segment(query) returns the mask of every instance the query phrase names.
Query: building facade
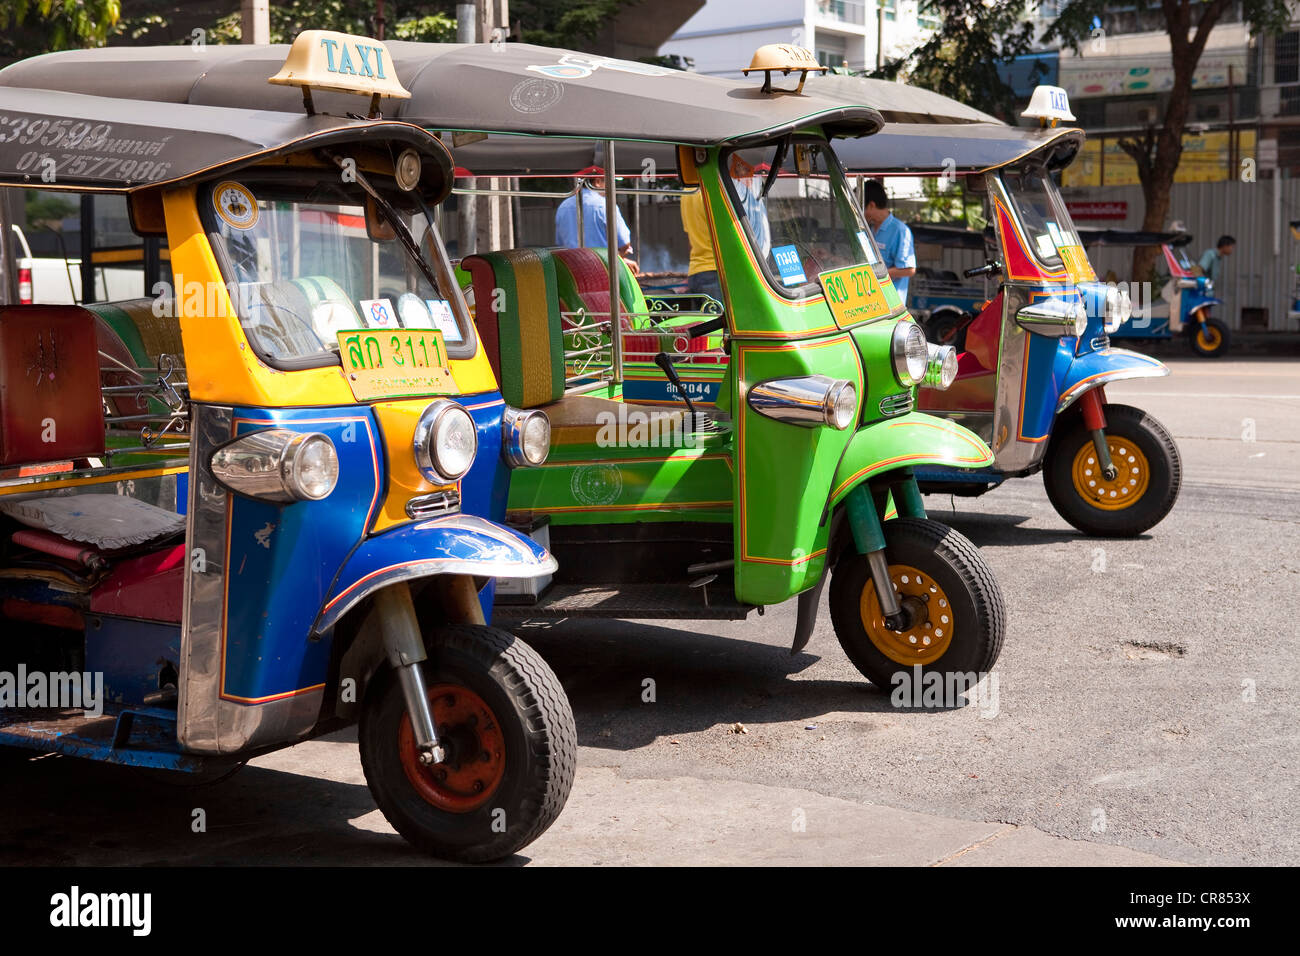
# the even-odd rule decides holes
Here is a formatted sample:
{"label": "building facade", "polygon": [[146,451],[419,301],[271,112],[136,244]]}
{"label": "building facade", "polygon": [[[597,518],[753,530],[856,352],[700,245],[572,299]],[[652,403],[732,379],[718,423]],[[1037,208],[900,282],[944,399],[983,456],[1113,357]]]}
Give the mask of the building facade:
{"label": "building facade", "polygon": [[920,0],[709,0],[659,49],[662,55],[679,57],[699,73],[723,76],[738,76],[758,47],[770,43],[790,43],[811,49],[823,65],[854,70],[873,69],[880,62],[907,54],[937,25],[920,13]]}

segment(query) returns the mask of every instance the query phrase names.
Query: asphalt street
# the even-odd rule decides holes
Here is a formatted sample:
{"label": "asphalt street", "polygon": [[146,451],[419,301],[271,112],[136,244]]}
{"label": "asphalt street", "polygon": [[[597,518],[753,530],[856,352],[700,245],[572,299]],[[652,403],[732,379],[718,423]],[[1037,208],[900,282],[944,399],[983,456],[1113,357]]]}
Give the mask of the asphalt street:
{"label": "asphalt street", "polygon": [[[927,498],[929,512],[975,540],[994,569],[1006,596],[1011,621],[997,672],[997,708],[899,709],[851,668],[835,639],[824,607],[809,648],[792,658],[793,602],[742,622],[574,622],[517,629],[552,663],[572,700],[581,743],[575,793],[557,824],[513,863],[1093,863],[1300,864],[1300,826],[1294,804],[1298,762],[1300,566],[1300,359],[1174,360],[1173,377],[1112,385],[1107,399],[1143,407],[1166,424],[1179,442],[1185,469],[1182,492],[1173,513],[1141,540],[1086,539],[1054,514],[1038,477],[1010,482],[980,499]],[[352,734],[344,733],[262,758],[228,782],[195,790],[167,789],[120,772],[57,758],[0,762],[0,863],[424,863],[388,827],[364,787]],[[199,806],[206,812],[208,832],[194,835],[189,821]],[[642,701],[645,679],[654,680],[655,701]]]}

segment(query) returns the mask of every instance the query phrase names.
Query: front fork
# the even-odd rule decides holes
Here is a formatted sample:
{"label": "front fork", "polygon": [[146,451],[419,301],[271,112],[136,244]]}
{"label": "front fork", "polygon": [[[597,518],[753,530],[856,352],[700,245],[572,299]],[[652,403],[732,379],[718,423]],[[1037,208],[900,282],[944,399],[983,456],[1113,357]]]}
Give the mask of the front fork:
{"label": "front fork", "polygon": [[1105,436],[1106,420],[1104,412],[1105,398],[1103,386],[1099,386],[1086,392],[1080,397],[1079,402],[1085,426],[1091,434],[1102,475],[1106,481],[1113,481],[1118,473],[1112,461]]}
{"label": "front fork", "polygon": [[[375,596],[375,608],[379,618],[385,652],[401,687],[421,764],[428,766],[444,762],[446,754],[437,737],[421,665],[428,657],[408,585],[402,582],[382,589]],[[451,620],[481,625],[486,621],[471,578],[466,576],[439,577],[436,583],[444,608]]]}
{"label": "front fork", "polygon": [[882,522],[890,492],[899,516],[922,518],[926,516],[921,495],[911,469],[903,469],[880,480],[869,480],[858,485],[850,491],[845,500],[846,512],[855,546],[867,559],[877,597],[887,626],[892,630],[901,631],[907,628],[907,616],[900,604],[889,573]]}

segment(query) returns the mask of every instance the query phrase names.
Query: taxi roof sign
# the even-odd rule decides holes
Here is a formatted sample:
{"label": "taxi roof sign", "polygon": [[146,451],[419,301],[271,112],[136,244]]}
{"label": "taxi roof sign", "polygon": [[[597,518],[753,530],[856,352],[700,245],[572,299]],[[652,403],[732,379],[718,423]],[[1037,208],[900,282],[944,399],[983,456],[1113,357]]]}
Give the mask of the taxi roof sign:
{"label": "taxi roof sign", "polygon": [[1076,118],[1070,108],[1066,91],[1060,87],[1044,85],[1038,85],[1033,92],[1028,108],[1020,114],[1025,118],[1038,119],[1044,125],[1053,125],[1062,120],[1074,122]]}
{"label": "taxi roof sign", "polygon": [[411,94],[398,80],[390,52],[382,41],[326,30],[305,30],[297,36],[281,69],[269,82],[278,85],[298,86],[302,88],[308,111],[312,112],[310,90],[316,89],[372,96],[372,113],[377,112],[379,97],[409,98]]}
{"label": "taxi roof sign", "polygon": [[765,77],[762,92],[767,93],[774,92],[771,83],[771,72],[780,71],[783,76],[795,71],[800,71],[799,85],[793,90],[777,90],[777,92],[801,92],[808,72],[826,72],[828,68],[820,64],[812,52],[804,47],[788,44],[768,44],[758,48],[752,57],[750,66],[741,72],[746,76],[752,71],[764,71]]}

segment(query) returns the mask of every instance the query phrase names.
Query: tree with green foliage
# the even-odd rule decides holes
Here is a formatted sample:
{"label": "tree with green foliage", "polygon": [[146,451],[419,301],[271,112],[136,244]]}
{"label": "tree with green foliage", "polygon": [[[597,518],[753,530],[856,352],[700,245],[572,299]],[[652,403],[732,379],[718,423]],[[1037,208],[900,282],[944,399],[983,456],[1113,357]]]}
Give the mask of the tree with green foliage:
{"label": "tree with green foliage", "polygon": [[[270,4],[270,38],[272,43],[289,43],[301,32],[308,29],[324,29],[362,35],[373,35],[376,4],[371,0],[289,0]],[[389,3],[386,17],[386,38],[432,42],[453,42],[457,31],[453,12],[448,16],[446,3]],[[242,42],[242,18],[238,10],[216,20],[207,30],[207,42],[221,44]]]}
{"label": "tree with green foliage", "polygon": [[0,5],[0,57],[15,59],[56,50],[102,46],[113,32],[121,16],[120,0],[1,0]]}
{"label": "tree with green foliage", "polygon": [[[983,0],[922,0],[920,12],[941,20],[941,27],[926,43],[882,72],[891,78],[904,75],[913,83],[1008,117],[1015,95],[996,69],[1033,49],[1033,29],[1028,17],[1030,0],[990,3]],[[1182,139],[1190,110],[1193,77],[1210,35],[1229,9],[1240,1],[1244,19],[1255,33],[1279,33],[1290,20],[1287,0],[1128,0],[1140,13],[1159,8],[1165,22],[1170,42],[1173,81],[1159,126],[1152,124],[1140,135],[1121,139],[1118,144],[1136,163],[1145,203],[1143,231],[1162,231],[1169,213],[1170,193],[1182,151]],[[1070,0],[1041,39],[1043,47],[1057,42],[1079,52],[1083,42],[1098,40],[1096,21],[1106,13],[1108,0]],[[1159,249],[1139,246],[1134,252],[1133,275],[1149,275]]]}
{"label": "tree with green foliage", "polygon": [[[1211,0],[1193,3],[1188,0],[1160,0],[1159,5],[1165,20],[1170,43],[1173,81],[1160,126],[1151,125],[1139,136],[1122,138],[1118,144],[1135,162],[1144,197],[1143,231],[1164,230],[1170,209],[1171,190],[1182,152],[1182,141],[1190,111],[1193,77],[1212,31],[1236,0]],[[1079,52],[1082,42],[1096,38],[1094,21],[1105,13],[1105,0],[1071,0],[1044,36],[1044,43],[1060,42]],[[1243,0],[1243,17],[1256,33],[1279,33],[1291,19],[1287,0]],[[1159,250],[1155,247],[1137,247],[1133,258],[1133,276],[1145,276],[1151,273]],[[1157,5],[1151,0],[1132,0],[1140,13]]]}
{"label": "tree with green foliage", "polygon": [[1003,117],[1011,116],[1016,105],[1013,91],[1003,80],[997,69],[1034,50],[1034,26],[1025,16],[1030,0],[1015,0],[991,4],[983,0],[921,0],[919,13],[938,20],[942,25],[928,40],[905,57],[886,65],[871,75],[889,79],[905,76],[908,82],[934,91]]}

